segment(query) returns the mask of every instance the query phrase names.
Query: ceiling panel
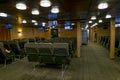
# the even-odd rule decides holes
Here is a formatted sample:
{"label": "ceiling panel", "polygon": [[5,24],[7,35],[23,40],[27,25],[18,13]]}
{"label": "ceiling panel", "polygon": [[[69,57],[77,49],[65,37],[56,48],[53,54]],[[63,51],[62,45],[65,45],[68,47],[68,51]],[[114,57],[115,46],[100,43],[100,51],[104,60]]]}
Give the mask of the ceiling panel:
{"label": "ceiling panel", "polygon": [[[79,20],[85,23],[87,23],[91,16],[94,15],[95,15],[100,18],[105,16],[105,14],[110,13],[115,16],[116,15],[120,15],[120,0],[104,0],[107,1],[109,4],[109,8],[104,10],[98,10],[97,7],[98,3],[103,0],[51,0],[52,4],[52,6],[50,7],[48,8],[44,8],[39,5],[40,0],[0,0],[0,12],[4,12],[9,14],[9,17],[7,18],[1,18],[0,16],[0,23],[4,23],[5,22],[9,23],[10,22],[14,23],[14,22],[16,23],[18,16],[22,16],[23,19],[30,20],[34,19],[40,22],[41,21],[46,21],[50,20],[48,18],[48,14],[50,14],[50,10],[53,5],[54,7],[54,5],[58,5],[60,9],[60,14],[59,12],[57,20],[60,21],[69,20],[73,21],[75,20]],[[27,5],[27,10],[24,10],[22,11],[15,8],[15,4],[20,1],[24,1]],[[36,16],[32,15],[31,12],[31,10],[34,8],[38,8],[40,12],[40,15]]]}

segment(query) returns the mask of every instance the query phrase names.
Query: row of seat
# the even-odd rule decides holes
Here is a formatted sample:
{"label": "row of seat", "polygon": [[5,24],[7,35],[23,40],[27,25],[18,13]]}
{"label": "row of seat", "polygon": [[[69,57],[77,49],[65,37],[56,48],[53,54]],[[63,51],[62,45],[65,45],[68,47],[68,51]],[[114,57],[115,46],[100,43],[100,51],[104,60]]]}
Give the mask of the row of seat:
{"label": "row of seat", "polygon": [[[4,61],[6,67],[6,64],[8,60],[12,60],[12,62],[15,61],[15,58],[19,58],[20,59],[26,56],[26,54],[24,48],[25,43],[30,42],[30,40],[33,38],[25,38],[21,39],[16,39],[8,41],[0,41],[0,61],[4,62],[2,61]],[[41,40],[42,42],[43,38],[36,38],[36,37],[33,39],[37,40]],[[11,52],[9,53],[7,53],[6,50],[9,51]]]}
{"label": "row of seat", "polygon": [[56,42],[63,43],[69,43],[70,51],[72,54],[73,52],[72,56],[76,55],[74,54],[76,50],[76,38],[72,37],[68,38],[53,38],[49,39],[37,38],[38,39],[34,38],[27,38],[20,40],[18,39],[13,41],[17,41],[20,46],[21,50],[22,49],[24,48],[24,44],[27,43],[42,43],[40,42],[45,43],[52,43]]}
{"label": "row of seat", "polygon": [[[10,59],[11,58],[12,60],[14,56],[14,58],[19,58],[19,60],[22,56],[23,57],[27,55],[25,51],[25,44],[27,43],[36,43],[34,44],[39,43],[54,43],[54,42],[58,43],[62,44],[60,43],[65,43],[69,44],[69,54],[73,56],[74,51],[75,53],[76,47],[76,38],[59,38],[45,39],[37,38],[38,41],[33,42],[35,41],[33,41],[31,42],[30,39],[35,40],[37,39],[31,38],[25,38],[23,39],[16,39],[9,41],[0,41],[0,51],[1,49],[0,55],[0,59],[6,62],[5,63],[5,65],[7,60],[8,60],[8,56],[7,58],[5,54],[4,56],[5,51],[4,53],[5,48],[6,49],[11,51],[12,57],[9,58]],[[32,48],[31,53],[33,50]],[[60,55],[62,55],[61,53]]]}
{"label": "row of seat", "polygon": [[69,49],[69,44],[67,43],[26,43],[25,46],[25,50],[28,56],[28,60],[34,62],[38,62],[46,64],[69,64],[71,59],[71,55]]}
{"label": "row of seat", "polygon": [[20,48],[20,46],[17,41],[5,41],[0,43],[4,44],[3,45],[3,48],[9,50],[13,51],[16,57],[20,58],[21,57],[26,55],[25,50],[24,52],[24,48]]}
{"label": "row of seat", "polygon": [[[101,36],[99,40],[100,44],[105,47],[105,48],[110,49],[110,37],[108,36]],[[120,57],[120,40],[115,40],[115,52],[116,56]]]}
{"label": "row of seat", "polygon": [[69,44],[70,54],[71,52],[73,57],[74,56],[76,55],[74,54],[76,50],[76,47],[77,43],[76,38],[72,37],[73,38],[53,38],[48,40],[44,40],[43,42],[48,43],[56,43],[54,42],[59,43],[68,43]]}
{"label": "row of seat", "polygon": [[26,54],[24,50],[24,48],[20,48],[20,47],[17,41],[1,41],[0,44],[0,61],[4,61],[6,67],[6,62],[11,59],[13,63],[13,60],[14,62],[16,58],[20,59],[26,56]]}
{"label": "row of seat", "polygon": [[99,40],[100,44],[108,49],[110,48],[110,37],[108,36],[101,36]]}
{"label": "row of seat", "polygon": [[4,61],[5,67],[8,60],[11,60],[13,62],[15,59],[15,54],[11,51],[7,52],[4,48],[3,42],[2,44],[0,41],[0,61]]}

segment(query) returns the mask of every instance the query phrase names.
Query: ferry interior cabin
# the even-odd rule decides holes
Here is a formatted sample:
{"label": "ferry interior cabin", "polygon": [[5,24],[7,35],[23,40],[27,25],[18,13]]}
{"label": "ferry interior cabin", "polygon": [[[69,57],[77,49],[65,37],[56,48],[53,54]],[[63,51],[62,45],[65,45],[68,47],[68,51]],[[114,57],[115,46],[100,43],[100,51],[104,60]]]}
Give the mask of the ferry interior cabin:
{"label": "ferry interior cabin", "polygon": [[0,80],[120,80],[120,0],[0,0]]}

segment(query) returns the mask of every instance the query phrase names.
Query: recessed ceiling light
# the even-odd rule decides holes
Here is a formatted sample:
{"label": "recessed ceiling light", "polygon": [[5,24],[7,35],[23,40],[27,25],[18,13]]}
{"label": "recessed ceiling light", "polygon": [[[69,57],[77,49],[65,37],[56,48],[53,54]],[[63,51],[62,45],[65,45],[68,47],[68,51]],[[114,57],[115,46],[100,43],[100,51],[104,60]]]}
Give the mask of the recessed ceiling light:
{"label": "recessed ceiling light", "polygon": [[0,15],[2,17],[6,17],[9,16],[5,13],[1,12]]}
{"label": "recessed ceiling light", "polygon": [[42,22],[42,26],[45,26],[47,24],[44,22]]}
{"label": "recessed ceiling light", "polygon": [[37,21],[35,24],[34,22],[34,25],[38,25]]}
{"label": "recessed ceiling light", "polygon": [[101,19],[97,22],[102,23],[103,21]]}
{"label": "recessed ceiling light", "polygon": [[27,8],[26,4],[21,2],[20,2],[16,4],[16,8],[20,10],[26,10]]}
{"label": "recessed ceiling light", "polygon": [[92,21],[89,21],[89,23],[92,23]]}
{"label": "recessed ceiling light", "polygon": [[110,18],[113,17],[109,14],[108,14],[104,17],[106,18]]}
{"label": "recessed ceiling light", "polygon": [[92,20],[96,20],[96,16],[92,16],[91,19]]}
{"label": "recessed ceiling light", "polygon": [[32,23],[36,23],[37,21],[36,20],[32,20]]}
{"label": "recessed ceiling light", "polygon": [[51,5],[51,4],[50,0],[41,0],[40,2],[40,6],[45,7],[50,7]]}
{"label": "recessed ceiling light", "polygon": [[39,10],[37,9],[33,9],[31,13],[34,15],[39,15]]}
{"label": "recessed ceiling light", "polygon": [[51,10],[51,13],[59,13],[59,9],[58,6],[53,6]]}
{"label": "recessed ceiling light", "polygon": [[22,23],[27,23],[27,21],[25,20],[23,20]]}
{"label": "recessed ceiling light", "polygon": [[103,2],[98,5],[98,9],[104,9],[108,8],[108,3],[107,2]]}
{"label": "recessed ceiling light", "polygon": [[70,24],[73,25],[75,25],[75,23]]}

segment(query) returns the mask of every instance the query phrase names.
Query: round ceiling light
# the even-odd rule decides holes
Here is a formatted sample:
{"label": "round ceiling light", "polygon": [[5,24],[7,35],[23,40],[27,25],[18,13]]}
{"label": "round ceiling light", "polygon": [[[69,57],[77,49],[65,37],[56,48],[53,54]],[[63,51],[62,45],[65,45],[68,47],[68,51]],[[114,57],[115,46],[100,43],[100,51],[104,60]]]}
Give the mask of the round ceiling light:
{"label": "round ceiling light", "polygon": [[59,9],[58,6],[53,6],[51,10],[51,13],[59,13]]}
{"label": "round ceiling light", "polygon": [[51,4],[50,0],[41,0],[40,2],[40,6],[45,7],[50,7],[51,5]]}
{"label": "round ceiling light", "polygon": [[31,13],[34,15],[39,15],[39,10],[37,9],[33,9]]}
{"label": "round ceiling light", "polygon": [[108,19],[112,17],[110,14],[108,14],[104,17]]}
{"label": "round ceiling light", "polygon": [[16,4],[16,8],[20,10],[26,10],[27,8],[26,4],[21,2]]}
{"label": "round ceiling light", "polygon": [[104,9],[108,8],[108,3],[104,2],[103,2],[98,5],[98,9]]}
{"label": "round ceiling light", "polygon": [[7,13],[0,12],[0,16],[3,17],[7,17],[8,16]]}
{"label": "round ceiling light", "polygon": [[91,19],[92,20],[96,20],[96,16],[92,16]]}

